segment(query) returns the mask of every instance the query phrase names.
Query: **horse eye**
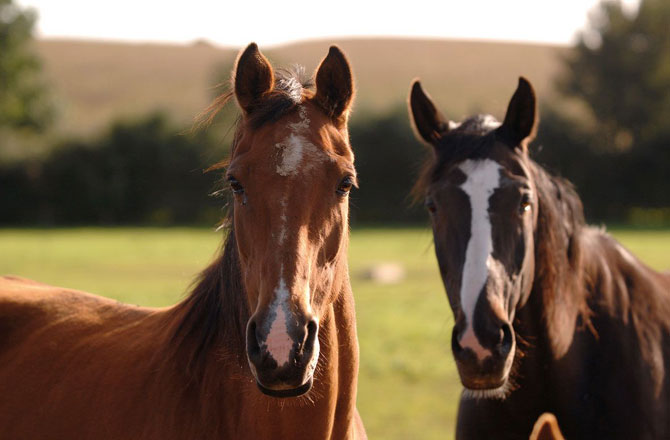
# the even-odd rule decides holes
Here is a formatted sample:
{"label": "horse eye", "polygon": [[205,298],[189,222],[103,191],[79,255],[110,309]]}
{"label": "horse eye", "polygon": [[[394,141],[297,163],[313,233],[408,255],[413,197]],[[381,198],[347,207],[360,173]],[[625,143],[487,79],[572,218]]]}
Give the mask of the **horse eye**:
{"label": "horse eye", "polygon": [[524,193],[521,198],[521,200],[519,208],[521,214],[525,213],[530,211],[532,206],[530,195],[526,193]]}
{"label": "horse eye", "polygon": [[428,197],[425,200],[424,205],[429,212],[431,213],[435,213],[436,211],[436,206],[432,198]]}
{"label": "horse eye", "polygon": [[342,196],[346,196],[350,191],[354,185],[354,180],[352,176],[346,176],[340,183],[336,191],[338,195]]}
{"label": "horse eye", "polygon": [[236,178],[231,176],[228,179],[229,184],[231,189],[233,193],[234,194],[238,195],[243,193],[244,192],[244,188]]}

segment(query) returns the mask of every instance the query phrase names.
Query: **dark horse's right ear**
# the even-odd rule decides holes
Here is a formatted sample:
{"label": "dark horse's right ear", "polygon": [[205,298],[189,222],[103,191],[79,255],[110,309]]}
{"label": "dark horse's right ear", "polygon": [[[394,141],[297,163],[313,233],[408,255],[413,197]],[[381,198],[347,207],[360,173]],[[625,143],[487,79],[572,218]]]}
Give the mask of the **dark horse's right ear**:
{"label": "dark horse's right ear", "polygon": [[535,137],[538,117],[537,116],[536,96],[532,86],[528,80],[523,77],[519,77],[518,86],[509,103],[503,124],[497,130],[511,142],[514,147],[521,144],[523,149]]}
{"label": "dark horse's right ear", "polygon": [[272,90],[274,83],[274,75],[273,70],[269,62],[259,50],[256,43],[251,43],[247,47],[240,55],[236,63],[234,85],[236,99],[245,114],[249,114],[265,95]]}
{"label": "dark horse's right ear", "polygon": [[419,139],[431,145],[435,146],[438,139],[448,131],[448,121],[436,107],[428,95],[423,89],[418,79],[415,79],[411,86],[409,98],[409,108],[410,118],[416,134]]}

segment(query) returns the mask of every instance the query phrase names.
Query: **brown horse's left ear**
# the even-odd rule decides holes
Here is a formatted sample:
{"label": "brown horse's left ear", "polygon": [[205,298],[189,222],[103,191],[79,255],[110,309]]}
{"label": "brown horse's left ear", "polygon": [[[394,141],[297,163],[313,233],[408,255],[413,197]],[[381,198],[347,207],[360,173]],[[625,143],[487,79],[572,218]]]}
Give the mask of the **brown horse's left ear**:
{"label": "brown horse's left ear", "polygon": [[520,144],[524,147],[535,137],[538,117],[537,116],[536,97],[532,86],[528,80],[523,77],[519,77],[518,86],[509,103],[503,124],[498,130],[512,143],[514,147]]}
{"label": "brown horse's left ear", "polygon": [[354,86],[352,72],[349,63],[341,50],[336,46],[331,46],[328,54],[321,63],[317,69],[316,78],[316,92],[313,100],[335,121],[339,123],[346,123],[348,112],[354,96]]}
{"label": "brown horse's left ear", "polygon": [[240,106],[245,114],[249,114],[265,95],[272,90],[274,83],[274,75],[273,70],[267,58],[260,52],[256,43],[251,43],[247,47],[240,55],[236,63],[234,83],[235,95]]}

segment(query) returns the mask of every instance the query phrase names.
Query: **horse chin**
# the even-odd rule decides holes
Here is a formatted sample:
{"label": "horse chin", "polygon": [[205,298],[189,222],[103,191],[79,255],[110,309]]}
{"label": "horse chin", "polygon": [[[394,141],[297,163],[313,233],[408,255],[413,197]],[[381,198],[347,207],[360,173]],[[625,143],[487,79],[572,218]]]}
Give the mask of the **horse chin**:
{"label": "horse chin", "polygon": [[269,396],[277,398],[284,398],[297,397],[303,395],[308,392],[312,388],[313,382],[313,377],[310,377],[305,383],[296,388],[268,388],[263,385],[258,381],[256,381],[257,386],[262,393]]}
{"label": "horse chin", "polygon": [[504,400],[512,390],[509,380],[505,379],[501,384],[488,388],[471,388],[464,386],[462,397],[466,399],[473,399],[478,400],[485,399]]}

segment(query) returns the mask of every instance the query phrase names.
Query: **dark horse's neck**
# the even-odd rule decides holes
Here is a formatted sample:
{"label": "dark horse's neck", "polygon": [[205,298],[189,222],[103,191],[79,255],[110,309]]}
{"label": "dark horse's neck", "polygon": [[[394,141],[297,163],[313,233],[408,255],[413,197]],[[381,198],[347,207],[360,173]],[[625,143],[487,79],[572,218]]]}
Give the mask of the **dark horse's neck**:
{"label": "dark horse's neck", "polygon": [[657,385],[663,380],[664,372],[662,344],[670,329],[670,277],[656,272],[646,266],[601,229],[587,226],[584,220],[582,204],[571,184],[544,171],[539,165],[531,163],[539,197],[539,215],[535,237],[535,279],[531,295],[538,310],[532,312],[534,316],[541,316],[547,333],[550,353],[555,360],[567,354],[579,330],[585,332],[597,342],[600,323],[607,319],[607,327],[629,328],[640,356],[646,361]]}
{"label": "dark horse's neck", "polygon": [[552,352],[559,355],[564,354],[570,346],[575,323],[578,318],[589,319],[583,273],[583,248],[582,233],[586,227],[581,201],[570,183],[562,179],[550,175],[532,160],[530,164],[536,186],[539,203],[537,225],[535,233],[535,275],[531,296],[536,302],[541,299],[543,309],[541,315],[546,318]]}

